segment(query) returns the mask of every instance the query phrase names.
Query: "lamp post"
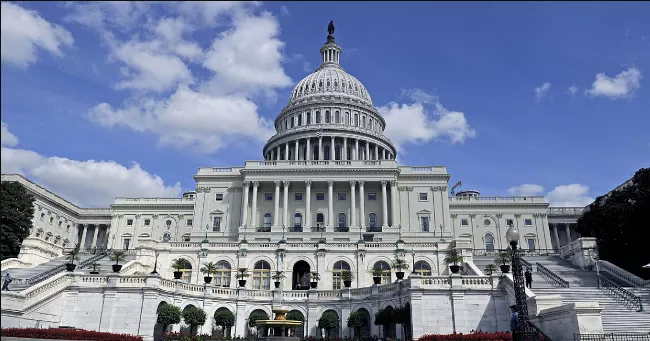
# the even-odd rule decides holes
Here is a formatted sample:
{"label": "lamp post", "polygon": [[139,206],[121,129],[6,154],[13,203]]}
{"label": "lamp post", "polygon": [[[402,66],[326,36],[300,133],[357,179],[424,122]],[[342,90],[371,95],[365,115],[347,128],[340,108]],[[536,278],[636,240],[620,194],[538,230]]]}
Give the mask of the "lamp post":
{"label": "lamp post", "polygon": [[511,258],[514,288],[516,303],[516,307],[518,314],[518,322],[516,330],[512,333],[518,333],[520,337],[515,340],[533,340],[534,331],[530,330],[528,319],[528,312],[526,299],[524,278],[523,277],[520,253],[517,247],[519,239],[519,233],[516,227],[511,223],[506,233],[506,239],[509,243],[511,247]]}
{"label": "lamp post", "polygon": [[415,251],[413,251],[411,252],[412,258],[412,273],[415,273]]}
{"label": "lamp post", "polygon": [[156,275],[158,274],[157,269],[157,260],[159,255],[159,251],[157,249],[155,252],[155,259],[154,270],[149,274]]}

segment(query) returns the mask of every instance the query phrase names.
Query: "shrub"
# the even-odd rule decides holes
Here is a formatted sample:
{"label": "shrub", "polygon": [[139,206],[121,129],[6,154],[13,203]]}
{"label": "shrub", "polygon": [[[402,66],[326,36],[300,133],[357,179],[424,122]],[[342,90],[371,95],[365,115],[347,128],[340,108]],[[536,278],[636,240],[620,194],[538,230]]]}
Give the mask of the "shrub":
{"label": "shrub", "polygon": [[207,334],[186,334],[175,332],[173,333],[165,333],[163,336],[163,341],[244,341],[251,340],[247,337],[231,337],[215,336]]}
{"label": "shrub", "polygon": [[2,329],[0,335],[4,337],[41,338],[39,339],[80,340],[105,341],[113,341],[117,340],[124,341],[141,341],[144,339],[140,336],[136,336],[125,334],[121,334],[101,332],[76,329],[51,328],[49,329],[26,328],[11,328],[7,329]]}
{"label": "shrub", "polygon": [[190,331],[194,331],[196,327],[201,326],[205,323],[207,317],[205,311],[199,308],[193,306],[189,306],[182,311],[182,316],[185,323],[190,326]]}
{"label": "shrub", "polygon": [[437,335],[424,335],[417,340],[419,341],[512,341],[512,334],[508,332],[489,332],[475,331],[468,334],[459,334]]}
{"label": "shrub", "polygon": [[181,311],[179,307],[171,305],[165,304],[159,309],[157,316],[157,323],[163,325],[163,330],[166,331],[168,326],[173,324],[177,324],[181,322]]}
{"label": "shrub", "polygon": [[217,326],[221,326],[224,336],[226,336],[226,332],[228,328],[235,325],[235,316],[230,310],[226,309],[220,309],[215,312],[214,317],[214,321]]}

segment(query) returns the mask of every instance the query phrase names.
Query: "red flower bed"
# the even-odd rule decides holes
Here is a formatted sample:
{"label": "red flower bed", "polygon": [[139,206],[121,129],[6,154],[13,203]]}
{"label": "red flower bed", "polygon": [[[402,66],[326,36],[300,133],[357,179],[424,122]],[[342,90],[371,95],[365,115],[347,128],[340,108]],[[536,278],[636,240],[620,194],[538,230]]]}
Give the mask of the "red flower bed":
{"label": "red flower bed", "polygon": [[512,341],[512,334],[507,332],[493,332],[489,333],[480,331],[468,334],[459,334],[437,335],[424,335],[417,340],[419,341]]}
{"label": "red flower bed", "polygon": [[77,340],[108,341],[114,341],[118,340],[123,341],[141,341],[144,339],[140,336],[134,336],[126,334],[120,334],[91,331],[76,329],[64,329],[52,328],[48,329],[28,328],[11,328],[7,329],[2,329],[0,332],[0,336],[11,337],[33,338],[50,339]]}

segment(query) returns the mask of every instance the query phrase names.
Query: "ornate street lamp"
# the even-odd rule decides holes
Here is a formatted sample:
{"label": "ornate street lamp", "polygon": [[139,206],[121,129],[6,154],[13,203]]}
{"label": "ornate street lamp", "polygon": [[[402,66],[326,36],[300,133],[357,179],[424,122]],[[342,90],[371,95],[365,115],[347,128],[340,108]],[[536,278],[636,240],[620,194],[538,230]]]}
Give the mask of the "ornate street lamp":
{"label": "ornate street lamp", "polygon": [[159,251],[157,249],[155,252],[155,259],[154,270],[149,274],[156,275],[158,274],[157,269],[157,260],[159,255]]}
{"label": "ornate street lamp", "polygon": [[506,239],[509,243],[511,247],[511,259],[515,297],[516,299],[516,307],[518,314],[518,322],[517,329],[512,333],[518,333],[520,336],[519,340],[533,340],[534,330],[529,329],[527,304],[525,290],[525,284],[522,271],[520,252],[517,247],[519,239],[519,232],[513,224],[511,224],[506,232]]}

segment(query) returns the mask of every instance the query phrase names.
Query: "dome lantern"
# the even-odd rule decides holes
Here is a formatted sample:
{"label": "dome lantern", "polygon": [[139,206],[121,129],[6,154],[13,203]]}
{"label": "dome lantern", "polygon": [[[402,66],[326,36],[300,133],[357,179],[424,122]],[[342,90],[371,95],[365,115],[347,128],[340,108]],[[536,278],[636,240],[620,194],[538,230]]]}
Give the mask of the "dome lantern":
{"label": "dome lantern", "polygon": [[327,41],[324,46],[320,48],[322,62],[321,67],[322,67],[328,64],[340,65],[340,57],[342,49],[336,44],[334,34],[334,26],[333,21],[330,21],[328,28],[328,32]]}

